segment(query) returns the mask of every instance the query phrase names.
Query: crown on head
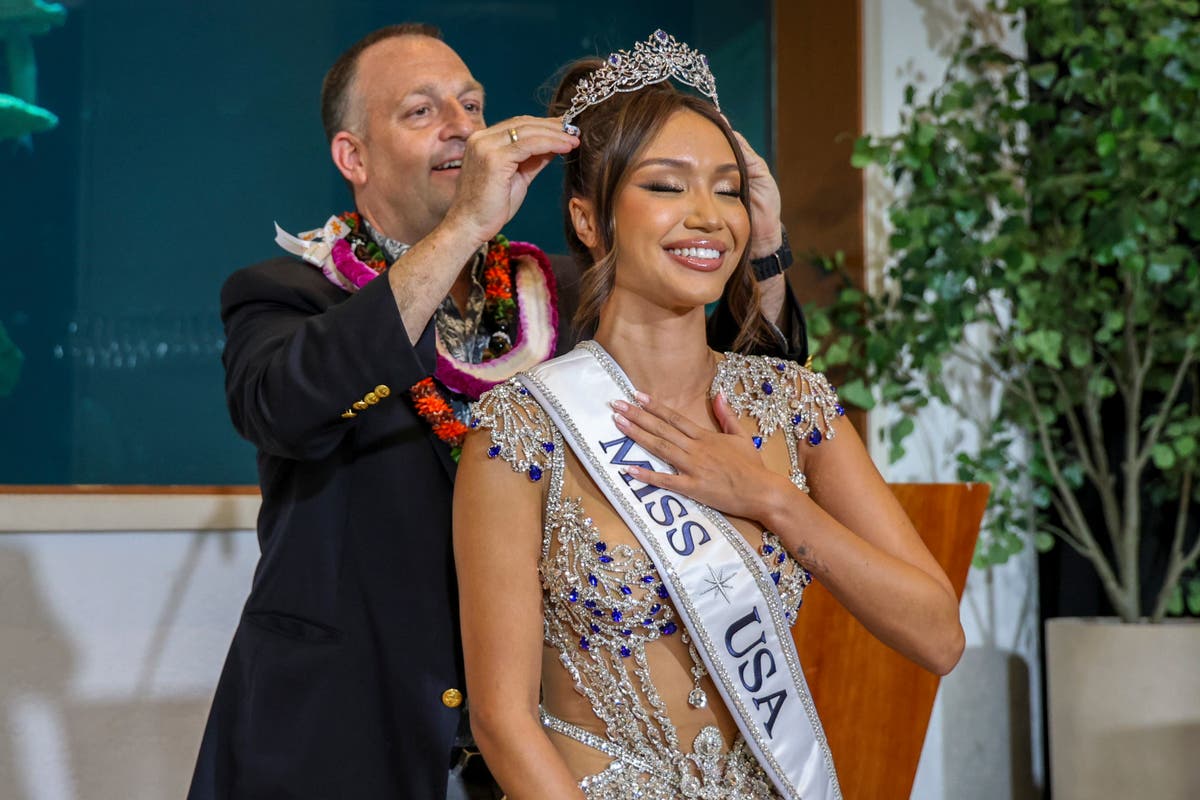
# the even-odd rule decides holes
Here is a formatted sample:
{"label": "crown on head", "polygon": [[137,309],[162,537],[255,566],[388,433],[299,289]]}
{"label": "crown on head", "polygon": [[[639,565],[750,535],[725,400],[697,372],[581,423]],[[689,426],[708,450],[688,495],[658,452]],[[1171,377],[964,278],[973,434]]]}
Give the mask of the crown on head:
{"label": "crown on head", "polygon": [[716,108],[720,109],[714,78],[710,70],[707,57],[659,29],[644,42],[635,43],[632,52],[621,50],[609,55],[604,64],[578,82],[570,108],[563,115],[563,131],[578,135],[579,129],[570,122],[589,107],[596,105],[618,93],[634,91],[673,78],[682,83],[693,87],[712,100]]}

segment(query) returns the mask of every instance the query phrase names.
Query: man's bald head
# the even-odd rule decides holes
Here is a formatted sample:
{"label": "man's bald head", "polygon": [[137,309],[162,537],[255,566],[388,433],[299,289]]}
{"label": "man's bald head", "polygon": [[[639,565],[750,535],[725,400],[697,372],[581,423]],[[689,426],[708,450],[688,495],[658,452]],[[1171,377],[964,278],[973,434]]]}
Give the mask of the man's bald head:
{"label": "man's bald head", "polygon": [[374,44],[392,38],[408,36],[423,36],[441,41],[443,37],[440,29],[432,25],[421,23],[402,23],[381,28],[372,32],[355,43],[340,56],[325,75],[321,93],[321,117],[327,140],[331,142],[338,132],[344,130],[357,131],[361,123],[361,104],[356,92],[356,80],[358,64],[361,54]]}

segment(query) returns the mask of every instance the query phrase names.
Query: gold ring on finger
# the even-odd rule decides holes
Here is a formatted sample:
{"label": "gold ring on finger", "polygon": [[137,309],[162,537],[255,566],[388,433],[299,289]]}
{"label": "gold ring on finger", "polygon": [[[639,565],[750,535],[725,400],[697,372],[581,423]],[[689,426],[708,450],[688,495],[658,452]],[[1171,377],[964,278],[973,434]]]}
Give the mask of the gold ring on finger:
{"label": "gold ring on finger", "polygon": [[510,139],[511,143],[516,144],[519,139],[518,131],[515,127],[508,129],[508,135]]}

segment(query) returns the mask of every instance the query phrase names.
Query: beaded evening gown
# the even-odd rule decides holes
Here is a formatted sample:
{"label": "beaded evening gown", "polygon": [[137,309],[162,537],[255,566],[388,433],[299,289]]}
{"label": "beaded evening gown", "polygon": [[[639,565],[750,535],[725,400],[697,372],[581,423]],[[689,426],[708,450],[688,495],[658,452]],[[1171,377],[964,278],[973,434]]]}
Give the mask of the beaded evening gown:
{"label": "beaded evening gown", "polygon": [[[544,639],[542,678],[542,721],[589,800],[769,798],[779,797],[742,738],[695,649],[650,558],[575,457],[541,407],[513,380],[486,392],[476,406],[474,425],[492,436],[488,457],[499,458],[544,485],[543,541],[538,569],[543,589]],[[825,377],[777,359],[727,354],[719,364],[711,394],[722,391],[752,436],[761,437],[764,460],[807,492],[800,449],[834,437],[833,419],[842,411]],[[789,556],[775,536],[749,520],[729,519],[768,565],[789,619],[794,621],[811,575]]]}

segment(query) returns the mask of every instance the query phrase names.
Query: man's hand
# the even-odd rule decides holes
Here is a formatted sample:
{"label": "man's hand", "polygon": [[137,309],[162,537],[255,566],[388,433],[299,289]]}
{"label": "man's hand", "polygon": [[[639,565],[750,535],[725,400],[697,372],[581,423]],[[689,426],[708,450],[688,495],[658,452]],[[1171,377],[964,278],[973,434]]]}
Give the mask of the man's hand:
{"label": "man's hand", "polygon": [[782,244],[781,199],[778,186],[765,160],[756,153],[742,134],[735,131],[734,135],[741,148],[747,167],[749,182],[748,190],[751,208],[752,227],[750,245],[750,258],[755,259],[771,256]]}
{"label": "man's hand", "polygon": [[563,131],[561,119],[521,116],[506,120],[472,134],[468,139],[455,199],[443,224],[456,228],[478,247],[489,240],[513,217],[525,198],[530,183],[555,156],[567,153],[579,145],[579,138]]}

